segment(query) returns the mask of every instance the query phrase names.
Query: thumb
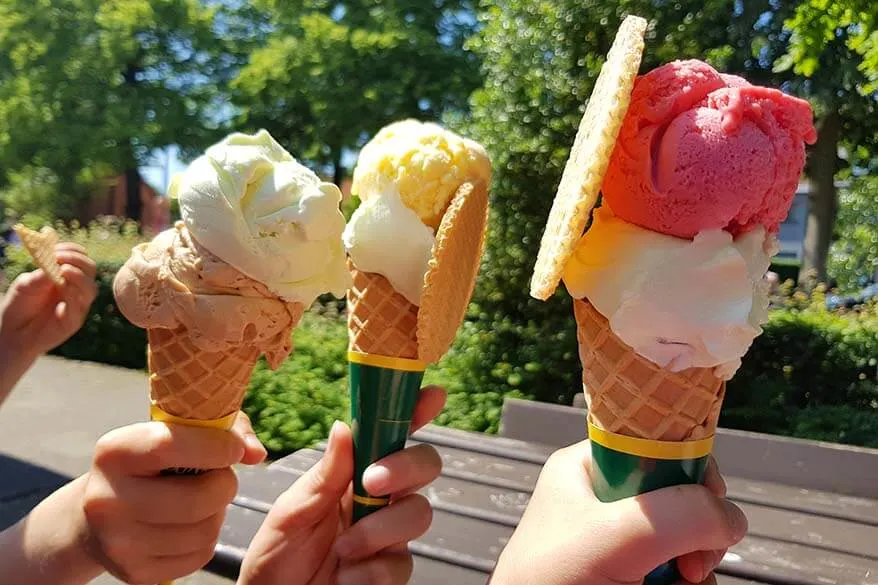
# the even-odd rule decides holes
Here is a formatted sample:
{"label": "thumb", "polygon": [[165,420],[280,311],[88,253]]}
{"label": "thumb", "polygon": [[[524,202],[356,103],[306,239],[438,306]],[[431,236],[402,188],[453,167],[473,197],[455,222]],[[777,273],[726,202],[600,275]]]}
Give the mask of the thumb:
{"label": "thumb", "polygon": [[245,448],[243,457],[241,463],[247,465],[254,465],[263,461],[267,455],[267,451],[255,433],[248,415],[242,411],[239,411],[232,427],[231,432],[241,438]]}
{"label": "thumb", "polygon": [[336,510],[341,500],[353,478],[353,441],[350,428],[340,421],[336,421],[330,431],[326,452],[319,462],[308,471],[285,492],[278,499],[275,506],[280,505],[285,511],[281,516],[286,518],[285,524],[299,526],[310,526],[322,520],[329,512]]}
{"label": "thumb", "polygon": [[656,567],[673,559],[694,551],[724,549],[740,541],[747,531],[747,520],[742,511],[727,499],[717,497],[701,485],[685,485],[662,489],[605,505],[615,508],[611,515],[615,520],[612,530],[613,537],[604,551],[604,560],[611,573],[630,581],[638,581]]}

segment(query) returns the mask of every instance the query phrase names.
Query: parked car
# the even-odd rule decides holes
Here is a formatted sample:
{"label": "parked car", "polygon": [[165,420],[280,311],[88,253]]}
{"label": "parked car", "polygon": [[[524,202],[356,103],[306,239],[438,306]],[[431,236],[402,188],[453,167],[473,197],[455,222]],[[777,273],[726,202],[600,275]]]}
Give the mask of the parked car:
{"label": "parked car", "polygon": [[865,303],[873,299],[878,298],[878,283],[873,283],[853,294],[843,295],[831,294],[826,296],[826,305],[829,310],[833,310],[841,308],[851,308]]}

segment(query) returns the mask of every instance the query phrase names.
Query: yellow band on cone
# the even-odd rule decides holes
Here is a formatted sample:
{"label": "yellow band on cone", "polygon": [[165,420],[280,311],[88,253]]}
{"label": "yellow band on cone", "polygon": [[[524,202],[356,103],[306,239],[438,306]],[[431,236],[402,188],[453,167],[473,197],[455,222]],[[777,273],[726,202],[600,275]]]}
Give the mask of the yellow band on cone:
{"label": "yellow band on cone", "polygon": [[404,358],[386,356],[349,351],[348,357],[349,362],[364,365],[409,372],[421,372],[426,370],[428,363],[423,361]]}
{"label": "yellow band on cone", "polygon": [[154,404],[150,404],[150,420],[203,428],[212,428],[224,430],[229,430],[233,425],[238,413],[237,411],[218,419],[210,419],[206,420],[196,419],[189,419],[172,415],[163,410]]}
{"label": "yellow band on cone", "polygon": [[715,436],[700,440],[675,442],[644,439],[621,435],[604,430],[589,422],[588,427],[589,439],[593,442],[612,450],[637,456],[655,459],[678,460],[698,459],[711,453]]}
{"label": "yellow band on cone", "polygon": [[361,496],[354,494],[353,497],[353,501],[360,504],[370,506],[383,506],[389,503],[389,498],[375,498],[371,497]]}

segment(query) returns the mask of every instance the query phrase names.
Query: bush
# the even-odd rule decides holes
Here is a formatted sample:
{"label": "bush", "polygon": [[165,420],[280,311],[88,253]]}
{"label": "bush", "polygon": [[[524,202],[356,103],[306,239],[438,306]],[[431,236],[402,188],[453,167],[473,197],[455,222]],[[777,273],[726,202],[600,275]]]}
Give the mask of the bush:
{"label": "bush", "polygon": [[[782,308],[773,311],[762,335],[756,339],[736,376],[730,382],[720,422],[724,427],[865,445],[873,444],[878,434],[869,435],[869,428],[874,434],[878,419],[878,317],[873,304],[858,311],[829,312],[825,309],[823,289],[819,287],[811,297],[795,292],[781,301]],[[844,415],[853,415],[847,420]]]}
{"label": "bush", "polygon": [[258,364],[251,378],[249,390],[243,408],[251,418],[256,433],[273,455],[279,455],[310,446],[328,436],[329,429],[335,420],[349,420],[349,398],[347,390],[347,332],[345,319],[333,308],[324,311],[308,311],[294,333],[295,352],[273,373],[262,359]]}

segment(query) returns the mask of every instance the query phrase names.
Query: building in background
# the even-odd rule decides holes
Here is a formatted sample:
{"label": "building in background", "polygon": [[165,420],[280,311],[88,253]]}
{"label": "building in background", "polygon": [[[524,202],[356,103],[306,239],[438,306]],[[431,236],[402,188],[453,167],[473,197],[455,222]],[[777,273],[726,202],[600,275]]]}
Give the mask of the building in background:
{"label": "building in background", "polygon": [[[124,173],[111,178],[106,179],[95,195],[81,205],[78,215],[81,223],[86,224],[99,217],[104,216],[125,217],[127,201],[126,186],[126,177]],[[139,182],[139,188],[141,204],[141,215],[140,222],[143,229],[148,232],[157,233],[171,226],[170,202],[167,197],[141,178]]]}

